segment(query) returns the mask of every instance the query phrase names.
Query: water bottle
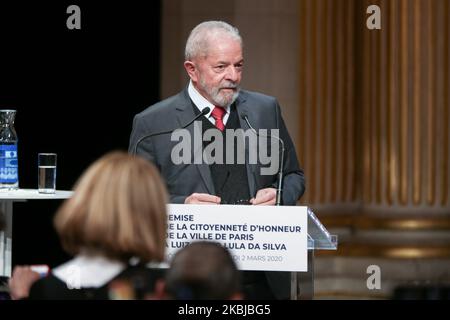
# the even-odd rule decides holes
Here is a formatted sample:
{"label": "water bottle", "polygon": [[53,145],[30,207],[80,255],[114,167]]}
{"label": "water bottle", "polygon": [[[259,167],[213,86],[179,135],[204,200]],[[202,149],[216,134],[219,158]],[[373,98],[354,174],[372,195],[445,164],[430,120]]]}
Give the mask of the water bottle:
{"label": "water bottle", "polygon": [[18,189],[18,169],[17,136],[14,125],[16,110],[0,110],[0,189]]}

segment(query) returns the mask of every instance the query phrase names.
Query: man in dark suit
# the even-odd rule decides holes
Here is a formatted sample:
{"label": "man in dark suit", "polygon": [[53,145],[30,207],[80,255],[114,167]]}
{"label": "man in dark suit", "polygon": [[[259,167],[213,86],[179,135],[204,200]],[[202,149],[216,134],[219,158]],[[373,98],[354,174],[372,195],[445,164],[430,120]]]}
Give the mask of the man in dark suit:
{"label": "man in dark suit", "polygon": [[[274,205],[276,201],[276,193],[277,177],[276,172],[264,173],[262,162],[251,163],[249,156],[255,146],[250,144],[240,149],[235,137],[224,133],[229,130],[251,130],[244,118],[246,117],[252,127],[258,131],[262,129],[275,130],[283,141],[285,146],[284,159],[282,204],[294,206],[305,190],[303,171],[300,169],[293,144],[283,121],[279,104],[275,98],[258,93],[239,89],[243,66],[242,40],[237,29],[224,22],[216,21],[208,21],[200,24],[192,30],[186,45],[184,66],[190,78],[188,87],[176,95],[149,107],[135,116],[130,141],[130,153],[134,151],[156,164],[165,180],[170,194],[170,203],[201,204],[231,204]],[[249,272],[244,274],[244,291],[248,298],[261,299],[289,299],[289,273],[277,272]],[[211,129],[219,130],[223,135],[223,161],[211,162],[205,160],[202,152],[212,142],[200,137],[200,143],[192,141],[189,155],[178,153],[180,143],[169,134],[160,134],[143,140],[137,145],[138,140],[147,135],[183,127],[208,107],[209,111],[192,124],[186,127],[186,131],[193,140]],[[266,138],[271,159],[278,162],[278,147],[277,139]],[[245,162],[239,162],[238,157],[243,155]],[[234,143],[228,144],[232,138]],[[228,161],[227,153],[232,161]]]}

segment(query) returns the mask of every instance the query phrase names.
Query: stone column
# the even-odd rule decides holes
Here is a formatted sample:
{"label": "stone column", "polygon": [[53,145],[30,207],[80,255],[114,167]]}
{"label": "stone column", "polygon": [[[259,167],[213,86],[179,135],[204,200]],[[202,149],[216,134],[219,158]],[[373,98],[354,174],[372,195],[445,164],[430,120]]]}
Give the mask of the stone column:
{"label": "stone column", "polygon": [[[299,140],[303,147],[302,157],[308,179],[307,194],[304,201],[322,212],[350,213],[355,211],[376,214],[397,213],[416,214],[444,214],[450,212],[450,168],[449,55],[449,1],[393,0],[363,1],[301,0],[300,5],[300,95]],[[366,26],[366,8],[373,3],[381,7],[382,30],[369,30]]]}

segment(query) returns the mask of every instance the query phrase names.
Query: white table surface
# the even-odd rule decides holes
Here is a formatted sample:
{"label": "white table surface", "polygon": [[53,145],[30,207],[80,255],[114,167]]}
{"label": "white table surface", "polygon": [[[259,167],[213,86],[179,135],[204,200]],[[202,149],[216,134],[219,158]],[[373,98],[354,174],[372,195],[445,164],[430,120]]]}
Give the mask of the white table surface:
{"label": "white table surface", "polygon": [[39,193],[37,189],[15,189],[17,190],[0,189],[0,218],[6,222],[4,229],[0,231],[0,276],[11,277],[12,259],[12,230],[13,202],[21,202],[29,200],[48,200],[65,199],[69,198],[73,195],[73,191],[66,191],[58,190],[53,194],[45,194]]}
{"label": "white table surface", "polygon": [[47,194],[39,193],[37,189],[18,189],[16,190],[0,189],[0,200],[23,200],[56,199],[65,199],[69,198],[73,195],[73,191],[68,191],[58,190],[53,194]]}

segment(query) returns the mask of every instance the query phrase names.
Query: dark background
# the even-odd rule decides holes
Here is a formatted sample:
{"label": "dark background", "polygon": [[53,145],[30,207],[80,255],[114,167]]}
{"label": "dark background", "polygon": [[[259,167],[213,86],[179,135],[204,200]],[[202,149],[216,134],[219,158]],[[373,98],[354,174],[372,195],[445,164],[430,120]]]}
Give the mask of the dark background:
{"label": "dark background", "polygon": [[[15,126],[19,140],[19,188],[37,188],[37,152],[53,152],[58,153],[57,190],[69,190],[89,164],[108,151],[120,149],[126,151],[134,115],[159,100],[160,1],[148,1],[146,5],[136,2],[112,2],[103,1],[13,2],[0,2],[0,109],[17,109]],[[61,201],[36,200],[14,204],[13,229],[13,265],[45,263],[53,267],[67,259],[61,248],[52,224],[53,216]],[[67,7],[73,3],[81,7],[81,30],[70,30],[66,28]]]}

